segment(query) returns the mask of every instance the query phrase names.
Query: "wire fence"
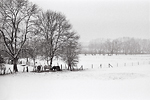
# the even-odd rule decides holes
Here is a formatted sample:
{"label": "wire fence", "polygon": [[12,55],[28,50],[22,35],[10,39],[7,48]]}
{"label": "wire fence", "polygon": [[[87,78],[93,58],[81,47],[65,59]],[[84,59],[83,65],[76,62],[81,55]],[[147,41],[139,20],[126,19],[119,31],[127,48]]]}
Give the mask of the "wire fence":
{"label": "wire fence", "polygon": [[99,68],[108,68],[121,67],[134,66],[147,65],[149,65],[150,63],[150,61],[132,61],[128,62],[112,62],[102,63],[96,64],[92,63],[91,65],[89,64],[84,64],[80,66],[83,66],[83,68],[92,68],[90,69]]}

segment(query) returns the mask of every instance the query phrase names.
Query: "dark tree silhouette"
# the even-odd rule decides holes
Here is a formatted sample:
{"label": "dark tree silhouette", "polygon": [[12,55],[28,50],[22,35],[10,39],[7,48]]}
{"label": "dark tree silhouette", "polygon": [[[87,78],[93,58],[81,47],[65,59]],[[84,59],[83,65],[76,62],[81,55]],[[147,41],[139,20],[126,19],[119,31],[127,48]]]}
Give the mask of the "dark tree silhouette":
{"label": "dark tree silhouette", "polygon": [[0,34],[2,34],[2,35],[6,49],[7,53],[10,55],[13,60],[14,67],[14,71],[16,72],[18,71],[17,66],[18,56],[28,37],[27,35],[30,33],[32,33],[33,27],[34,16],[38,11],[37,7],[36,5],[29,2],[27,1],[29,0],[0,0]]}
{"label": "dark tree silhouette", "polygon": [[61,51],[60,56],[64,62],[65,61],[68,65],[68,69],[72,70],[75,65],[76,67],[76,65],[78,62],[78,56],[80,52],[80,45],[78,41],[79,40],[79,36],[74,32],[70,32],[65,35],[66,37],[66,39],[64,40],[66,40],[62,46],[60,51],[60,53]]}
{"label": "dark tree silhouette", "polygon": [[41,12],[38,17],[38,20],[36,22],[37,26],[41,31],[42,36],[43,40],[43,48],[44,48],[43,52],[47,60],[47,62],[51,69],[52,65],[52,64],[54,57],[58,56],[59,53],[58,52],[59,49],[64,42],[65,41],[63,41],[66,34],[65,33],[69,31],[71,28],[71,26],[68,21],[67,21],[65,16],[60,13],[54,12],[49,10],[46,12]]}

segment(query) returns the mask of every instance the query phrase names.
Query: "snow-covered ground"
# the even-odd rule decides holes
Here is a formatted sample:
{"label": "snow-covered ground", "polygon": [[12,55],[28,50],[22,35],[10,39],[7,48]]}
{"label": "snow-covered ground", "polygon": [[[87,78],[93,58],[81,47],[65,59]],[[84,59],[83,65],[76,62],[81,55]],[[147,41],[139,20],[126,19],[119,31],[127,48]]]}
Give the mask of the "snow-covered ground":
{"label": "snow-covered ground", "polygon": [[[65,70],[60,72],[51,72],[35,73],[31,72],[27,73],[27,72],[22,73],[23,67],[20,65],[18,65],[19,72],[16,74],[0,75],[0,100],[150,100],[150,65],[149,63],[150,59],[150,55],[121,55],[105,56],[99,55],[93,56],[89,55],[85,56],[80,54],[80,61],[77,67],[83,66],[85,70],[81,71],[73,71],[73,72]],[[113,68],[108,68],[108,64],[113,65]],[[7,67],[12,67],[12,65],[7,65]],[[100,68],[100,64],[102,64],[102,68]],[[64,66],[63,62],[60,63]],[[56,65],[58,62],[56,60]],[[32,67],[29,69],[32,70]]]}

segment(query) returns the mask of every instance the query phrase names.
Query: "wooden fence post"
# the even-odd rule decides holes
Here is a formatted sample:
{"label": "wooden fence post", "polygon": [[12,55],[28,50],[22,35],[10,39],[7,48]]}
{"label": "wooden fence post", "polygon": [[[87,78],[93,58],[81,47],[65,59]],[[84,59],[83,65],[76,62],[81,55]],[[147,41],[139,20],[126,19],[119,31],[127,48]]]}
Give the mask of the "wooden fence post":
{"label": "wooden fence post", "polygon": [[83,70],[83,65],[81,65],[81,70]]}
{"label": "wooden fence post", "polygon": [[9,68],[11,75],[12,73],[12,72],[10,68]]}
{"label": "wooden fence post", "polygon": [[28,72],[28,65],[26,68],[26,72]]}
{"label": "wooden fence post", "polygon": [[62,69],[62,63],[61,65],[61,71]]}
{"label": "wooden fence post", "polygon": [[100,64],[100,68],[102,68],[102,64]]}
{"label": "wooden fence post", "polygon": [[25,67],[23,67],[23,73],[25,71]]}
{"label": "wooden fence post", "polygon": [[108,64],[109,69],[111,66],[112,68],[114,67],[110,64]]}

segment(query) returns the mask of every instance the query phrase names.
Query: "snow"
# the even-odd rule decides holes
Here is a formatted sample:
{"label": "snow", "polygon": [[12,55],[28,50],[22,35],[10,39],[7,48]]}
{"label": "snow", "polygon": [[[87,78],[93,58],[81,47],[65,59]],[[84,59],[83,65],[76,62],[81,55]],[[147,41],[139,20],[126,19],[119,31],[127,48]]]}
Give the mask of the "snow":
{"label": "snow", "polygon": [[[1,75],[0,78],[0,100],[150,100],[150,65],[149,63],[150,59],[150,55],[121,55],[105,56],[99,55],[93,56],[89,55],[85,56],[80,54],[80,61],[77,67],[83,66],[85,70],[81,71],[68,71],[66,70],[58,72],[46,72],[40,73],[26,72],[22,73],[23,67],[24,66],[18,65],[19,72],[15,74]],[[109,62],[114,68],[108,68]],[[5,65],[9,68],[13,65]],[[99,67],[99,64],[102,64],[102,68]],[[29,67],[30,71],[32,70],[32,67]],[[91,67],[93,64],[93,68]],[[126,65],[123,64],[126,63]],[[118,67],[117,65],[118,62]]]}

